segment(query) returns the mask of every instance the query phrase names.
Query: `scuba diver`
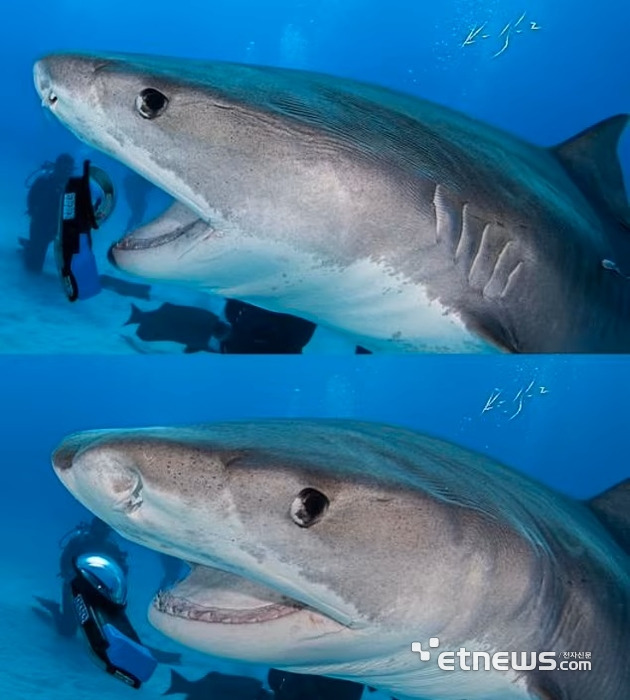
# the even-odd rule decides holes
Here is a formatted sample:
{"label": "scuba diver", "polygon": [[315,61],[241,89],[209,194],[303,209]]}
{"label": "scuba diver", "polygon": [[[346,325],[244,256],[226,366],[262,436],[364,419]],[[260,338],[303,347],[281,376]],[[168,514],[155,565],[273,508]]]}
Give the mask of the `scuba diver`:
{"label": "scuba diver", "polygon": [[55,252],[57,265],[67,297],[71,301],[89,298],[101,292],[101,283],[92,249],[92,230],[97,229],[110,215],[114,207],[114,192],[110,177],[101,169],[90,165],[90,161],[84,160],[82,176],[68,179],[63,196],[60,227],[55,242]]}
{"label": "scuba diver", "polygon": [[25,267],[30,271],[41,273],[48,247],[54,240],[56,262],[68,299],[74,301],[79,298],[88,298],[100,292],[101,284],[92,250],[91,231],[97,229],[107,219],[114,207],[114,192],[110,177],[101,169],[90,165],[88,160],[84,161],[82,175],[73,178],[74,160],[69,154],[61,154],[53,164],[45,164],[40,175],[31,183],[27,199],[27,210],[31,220],[28,239],[18,239],[24,250]]}
{"label": "scuba diver", "polygon": [[33,181],[33,175],[27,181],[27,186],[31,182],[27,201],[29,214],[31,218],[30,237],[18,239],[24,251],[25,266],[32,272],[41,272],[49,244],[54,240],[56,263],[69,301],[91,298],[105,288],[122,295],[149,300],[149,285],[130,282],[107,275],[99,275],[93,253],[91,232],[102,224],[112,212],[115,202],[113,185],[108,175],[101,169],[91,165],[88,160],[84,161],[82,175],[73,178],[74,160],[69,154],[61,154],[54,164],[46,162],[39,172],[43,173]]}
{"label": "scuba diver", "polygon": [[113,560],[126,578],[128,572],[127,555],[112,538],[113,530],[104,522],[95,516],[89,526],[86,522],[81,522],[60,540],[59,545],[62,551],[60,556],[58,576],[62,579],[61,604],[47,599],[37,597],[38,602],[51,614],[57,630],[61,636],[71,637],[76,633],[78,626],[78,621],[75,614],[72,593],[70,584],[76,575],[74,561],[81,555],[92,552],[98,553]]}
{"label": "scuba diver", "polygon": [[35,273],[41,273],[48,247],[57,235],[58,231],[62,198],[66,185],[74,170],[75,165],[73,157],[66,153],[61,153],[53,163],[47,162],[43,164],[42,168],[28,178],[26,184],[29,188],[27,196],[27,213],[30,219],[29,237],[18,239],[23,248],[25,268],[29,271]]}
{"label": "scuba diver", "polygon": [[159,663],[152,650],[143,645],[126,614],[127,591],[126,574],[114,559],[102,554],[80,554],[73,561],[75,576],[69,583],[75,615],[94,658],[105,671],[135,688],[140,688],[142,683],[148,681]]}
{"label": "scuba diver", "polygon": [[[144,645],[126,615],[128,566],[127,555],[112,538],[113,529],[95,516],[90,524],[81,523],[61,539],[60,576],[62,580],[61,603],[36,596],[36,600],[50,615],[58,633],[65,637],[72,637],[80,628],[96,661],[107,672],[137,689],[151,677],[158,663],[180,663],[180,654],[161,651]],[[34,608],[37,613],[44,614],[42,610]]]}

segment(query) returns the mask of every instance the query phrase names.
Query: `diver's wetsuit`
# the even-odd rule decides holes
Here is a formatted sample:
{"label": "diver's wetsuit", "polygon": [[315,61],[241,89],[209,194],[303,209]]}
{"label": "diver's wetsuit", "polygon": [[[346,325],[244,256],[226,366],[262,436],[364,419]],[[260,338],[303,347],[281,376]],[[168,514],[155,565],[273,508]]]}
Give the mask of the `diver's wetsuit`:
{"label": "diver's wetsuit", "polygon": [[59,229],[63,196],[68,180],[72,175],[74,164],[73,158],[67,154],[61,154],[53,166],[48,165],[42,174],[33,183],[30,188],[26,200],[26,209],[30,219],[29,235],[28,240],[22,241],[24,248],[24,264],[29,271],[38,273],[42,271],[48,248],[55,238]]}
{"label": "diver's wetsuit", "polygon": [[24,243],[24,263],[29,272],[41,273],[49,244],[56,238],[59,226],[61,206],[64,192],[70,173],[63,171],[54,170],[43,174],[37,178],[31,187],[27,196],[27,212],[30,218],[29,237]]}

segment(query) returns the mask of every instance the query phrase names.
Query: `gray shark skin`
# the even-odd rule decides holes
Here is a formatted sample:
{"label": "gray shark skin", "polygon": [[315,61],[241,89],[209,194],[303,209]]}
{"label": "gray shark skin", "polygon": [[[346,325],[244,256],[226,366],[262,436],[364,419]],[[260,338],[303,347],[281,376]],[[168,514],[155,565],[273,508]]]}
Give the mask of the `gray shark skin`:
{"label": "gray shark skin", "polygon": [[[165,634],[203,652],[301,672],[333,676],[364,683],[398,697],[442,700],[624,700],[630,691],[630,480],[587,504],[574,501],[480,454],[410,430],[385,425],[342,420],[296,420],[283,419],[212,424],[192,427],[93,431],[71,435],[54,451],[53,464],[58,477],[80,502],[128,539],[190,562],[193,572],[172,590],[159,592],[149,610],[150,621]],[[440,639],[440,650],[558,652],[592,652],[592,670],[444,671],[410,651],[413,640],[426,646],[433,635]]]}
{"label": "gray shark skin", "polygon": [[540,148],[446,108],[394,91],[335,77],[278,68],[122,54],[83,55],[59,54],[43,57],[34,67],[35,84],[44,105],[80,138],[121,161],[175,197],[177,203],[160,218],[126,237],[111,249],[111,258],[120,269],[151,279],[170,280],[304,318],[343,332],[371,351],[418,352],[630,352],[630,240],[628,203],[616,150],[628,116],[613,117],[554,149]]}

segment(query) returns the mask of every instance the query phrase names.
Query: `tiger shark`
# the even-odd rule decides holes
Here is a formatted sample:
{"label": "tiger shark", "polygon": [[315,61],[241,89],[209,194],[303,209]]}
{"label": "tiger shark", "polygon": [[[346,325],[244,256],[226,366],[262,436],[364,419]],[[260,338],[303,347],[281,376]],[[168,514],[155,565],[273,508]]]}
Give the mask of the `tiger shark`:
{"label": "tiger shark", "polygon": [[[222,423],[191,427],[89,431],[68,436],[52,455],[55,473],[80,502],[126,538],[189,562],[192,573],[171,590],[159,592],[150,607],[149,620],[164,634],[203,652],[303,673],[327,675],[365,683],[401,698],[444,700],[622,700],[630,689],[630,480],[587,503],[575,501],[480,454],[439,439],[394,426],[345,420],[279,420]],[[414,642],[429,651],[432,638],[439,640],[439,651],[532,652],[553,653],[556,667],[445,671],[414,653]],[[592,653],[591,670],[562,669],[563,654]]]}
{"label": "tiger shark", "polygon": [[177,202],[160,217],[126,236],[111,248],[110,259],[121,270],[150,279],[171,281],[304,318],[344,333],[369,350],[397,352],[630,352],[630,210],[616,149],[629,115],[614,116],[552,149],[539,147],[447,108],[381,87],[300,70],[125,54],[53,54],[35,63],[34,80],[43,104],[79,138],[119,160],[172,195]]}

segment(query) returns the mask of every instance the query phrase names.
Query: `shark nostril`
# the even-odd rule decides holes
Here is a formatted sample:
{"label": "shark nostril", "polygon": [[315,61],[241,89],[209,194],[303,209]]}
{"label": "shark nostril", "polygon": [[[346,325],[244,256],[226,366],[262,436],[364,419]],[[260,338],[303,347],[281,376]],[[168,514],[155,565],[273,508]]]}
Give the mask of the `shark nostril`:
{"label": "shark nostril", "polygon": [[80,435],[67,437],[58,448],[53,452],[52,459],[53,467],[58,471],[67,471],[72,467],[74,458],[83,445],[83,441]]}
{"label": "shark nostril", "polygon": [[63,446],[58,449],[53,453],[52,460],[54,468],[59,471],[65,471],[71,468],[73,459],[75,452],[74,450],[70,450]]}

